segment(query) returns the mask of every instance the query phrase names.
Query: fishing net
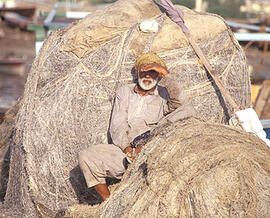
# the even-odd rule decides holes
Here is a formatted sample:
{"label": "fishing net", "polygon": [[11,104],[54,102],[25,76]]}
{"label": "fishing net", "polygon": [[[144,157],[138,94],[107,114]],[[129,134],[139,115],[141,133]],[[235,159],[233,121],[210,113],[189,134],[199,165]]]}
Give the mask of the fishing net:
{"label": "fishing net", "polygon": [[[128,83],[132,83],[135,79],[134,63],[137,55],[149,51],[156,52],[166,63],[172,77],[182,85],[191,103],[196,109],[200,118],[218,123],[226,123],[232,112],[226,105],[216,86],[212,82],[184,35],[176,24],[172,22],[152,0],[120,0],[110,6],[94,13],[67,28],[53,32],[46,40],[40,52],[34,62],[28,77],[22,102],[17,117],[13,134],[10,142],[11,146],[11,158],[9,182],[5,202],[5,208],[17,207],[27,216],[36,216],[39,212],[41,207],[55,211],[80,202],[84,202],[89,198],[84,195],[87,191],[84,179],[78,166],[77,156],[80,151],[94,144],[108,143],[108,128],[113,101],[116,90],[121,86]],[[236,102],[244,108],[249,107],[250,103],[250,83],[245,55],[229,29],[222,18],[215,15],[198,13],[183,7],[186,24],[190,30],[192,36],[206,55],[215,71]],[[148,19],[153,19],[159,23],[159,31],[155,33],[144,33],[139,30],[139,23]]]}
{"label": "fishing net", "polygon": [[259,139],[253,135],[224,125],[202,122],[197,119],[191,118],[169,125],[161,127],[153,131],[146,144],[134,163],[130,165],[121,182],[109,199],[98,207],[78,205],[69,208],[64,212],[64,217],[89,217],[206,217],[267,217],[270,213],[270,203],[269,199],[270,189],[270,163],[269,159],[270,149]]}

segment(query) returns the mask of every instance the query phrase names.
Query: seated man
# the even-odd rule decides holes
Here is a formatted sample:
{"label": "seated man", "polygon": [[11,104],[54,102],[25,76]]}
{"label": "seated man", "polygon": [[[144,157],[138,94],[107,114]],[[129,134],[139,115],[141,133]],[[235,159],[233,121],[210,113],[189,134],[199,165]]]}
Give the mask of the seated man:
{"label": "seated man", "polygon": [[[120,179],[125,171],[124,160],[128,154],[134,153],[134,150],[131,146],[131,142],[138,136],[152,129],[161,123],[169,121],[172,122],[194,115],[195,112],[192,106],[188,104],[188,101],[184,94],[183,90],[178,83],[167,76],[168,72],[164,61],[154,53],[147,53],[138,57],[135,64],[135,68],[138,79],[137,84],[129,84],[122,87],[117,91],[111,119],[109,131],[114,144],[106,144],[94,145],[83,151],[79,155],[79,163],[89,188],[93,187],[103,200],[107,199],[111,195],[105,181],[105,177]],[[141,145],[135,149],[135,154],[140,153]],[[164,87],[157,85],[160,81]]]}

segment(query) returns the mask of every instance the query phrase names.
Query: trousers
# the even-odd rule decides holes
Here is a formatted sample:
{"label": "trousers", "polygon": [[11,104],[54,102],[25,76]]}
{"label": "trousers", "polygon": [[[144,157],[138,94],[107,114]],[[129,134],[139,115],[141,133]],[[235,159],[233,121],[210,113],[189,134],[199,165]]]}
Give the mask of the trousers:
{"label": "trousers", "polygon": [[89,188],[99,184],[106,184],[105,178],[108,177],[112,178],[121,179],[125,171],[124,160],[126,156],[121,149],[113,144],[99,144],[91,146],[91,147],[81,151],[78,158],[79,160],[79,165],[82,172],[85,178],[87,185]]}

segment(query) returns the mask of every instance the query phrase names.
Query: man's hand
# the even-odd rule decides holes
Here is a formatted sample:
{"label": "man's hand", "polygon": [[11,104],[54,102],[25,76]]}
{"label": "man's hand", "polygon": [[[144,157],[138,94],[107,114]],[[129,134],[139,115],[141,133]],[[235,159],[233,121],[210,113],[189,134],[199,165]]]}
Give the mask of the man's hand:
{"label": "man's hand", "polygon": [[132,152],[132,150],[133,150],[131,146],[129,146],[127,147],[122,151],[126,154],[130,152]]}
{"label": "man's hand", "polygon": [[138,146],[135,150],[136,155],[138,155],[142,149],[142,146]]}
{"label": "man's hand", "polygon": [[160,77],[166,76],[169,72],[166,70],[168,69],[166,69],[160,65],[155,63],[150,63],[152,64],[143,64],[141,65],[139,70],[142,72],[144,72],[152,70],[158,72]]}
{"label": "man's hand", "polygon": [[142,148],[142,146],[139,146],[134,149],[130,146],[128,146],[128,147],[124,149],[124,153],[126,154],[126,159],[127,159],[129,163],[133,162],[133,161],[137,155],[138,155]]}
{"label": "man's hand", "polygon": [[[132,152],[133,152],[133,148],[130,146],[129,146],[125,148],[123,152],[126,154]],[[135,148],[135,153],[136,155],[139,154],[140,150],[141,152],[142,146],[137,146],[139,147]]]}

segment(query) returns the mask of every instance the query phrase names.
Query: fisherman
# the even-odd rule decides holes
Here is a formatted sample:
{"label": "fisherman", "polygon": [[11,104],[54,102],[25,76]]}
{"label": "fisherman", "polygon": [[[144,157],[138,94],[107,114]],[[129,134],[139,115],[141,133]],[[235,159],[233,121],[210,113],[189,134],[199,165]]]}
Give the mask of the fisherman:
{"label": "fisherman", "polygon": [[138,79],[137,84],[129,84],[122,87],[117,91],[111,118],[109,131],[113,144],[104,144],[94,145],[79,153],[79,164],[85,178],[88,188],[93,187],[103,200],[109,199],[110,192],[106,184],[105,177],[121,179],[125,171],[124,159],[125,161],[127,156],[129,160],[133,160],[137,154],[141,151],[142,147],[132,148],[131,144],[135,138],[165,122],[174,122],[194,115],[196,110],[189,104],[182,88],[177,82],[168,76],[169,73],[165,63],[159,56],[154,53],[146,53],[139,56],[135,63],[135,69]]}

